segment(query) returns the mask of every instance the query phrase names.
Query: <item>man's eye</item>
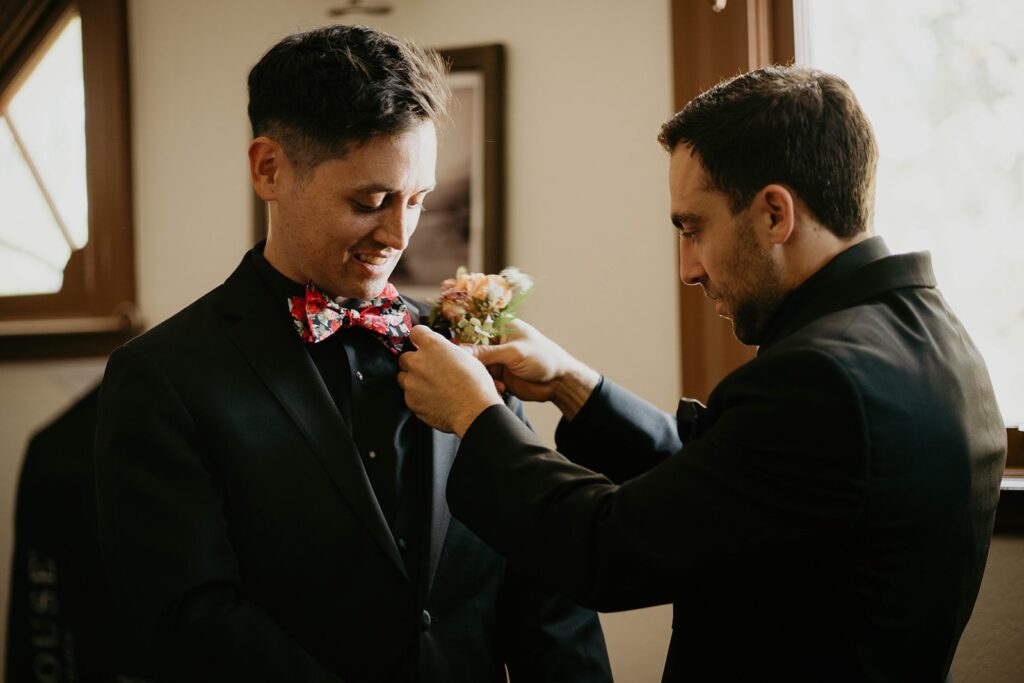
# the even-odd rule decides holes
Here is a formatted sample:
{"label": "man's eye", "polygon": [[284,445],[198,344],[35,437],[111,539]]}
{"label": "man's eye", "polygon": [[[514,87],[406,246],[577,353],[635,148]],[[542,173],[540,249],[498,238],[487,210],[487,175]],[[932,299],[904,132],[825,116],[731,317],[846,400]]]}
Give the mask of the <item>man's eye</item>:
{"label": "man's eye", "polygon": [[429,193],[421,193],[409,199],[408,208],[413,209],[417,209],[421,211],[426,211],[425,202]]}
{"label": "man's eye", "polygon": [[699,231],[694,231],[692,230],[688,231],[684,230],[679,230],[678,235],[680,240],[686,240],[693,241],[696,237]]}
{"label": "man's eye", "polygon": [[366,204],[359,202],[354,202],[354,205],[358,211],[365,213],[374,213],[380,211],[383,207],[383,203],[376,205],[372,205]]}

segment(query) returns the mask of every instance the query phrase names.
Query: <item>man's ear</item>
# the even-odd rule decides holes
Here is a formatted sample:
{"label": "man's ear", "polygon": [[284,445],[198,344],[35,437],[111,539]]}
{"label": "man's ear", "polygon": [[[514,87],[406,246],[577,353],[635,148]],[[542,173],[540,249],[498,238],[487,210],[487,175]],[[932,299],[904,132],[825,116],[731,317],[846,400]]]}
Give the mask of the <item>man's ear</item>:
{"label": "man's ear", "polygon": [[771,184],[764,187],[759,193],[755,201],[759,203],[769,226],[768,236],[772,244],[782,244],[786,242],[792,237],[796,221],[795,211],[796,200],[791,190],[781,184]]}
{"label": "man's ear", "polygon": [[256,194],[264,201],[272,201],[277,199],[281,191],[282,169],[287,164],[280,145],[270,138],[265,136],[257,136],[250,144],[248,151],[251,181]]}

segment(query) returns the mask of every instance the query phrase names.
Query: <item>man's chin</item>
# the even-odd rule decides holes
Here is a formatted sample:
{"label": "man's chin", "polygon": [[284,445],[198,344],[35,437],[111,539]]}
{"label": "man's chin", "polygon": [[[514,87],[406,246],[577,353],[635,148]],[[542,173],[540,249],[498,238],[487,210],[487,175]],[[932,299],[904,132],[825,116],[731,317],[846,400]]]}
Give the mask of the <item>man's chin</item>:
{"label": "man's chin", "polygon": [[350,299],[365,300],[371,300],[380,296],[388,281],[387,278],[378,279],[377,277],[371,280],[344,281],[340,282],[328,292],[331,296]]}
{"label": "man's chin", "polygon": [[738,341],[749,346],[756,346],[760,345],[775,306],[763,309],[747,306],[737,311],[732,321],[734,334]]}
{"label": "man's chin", "polygon": [[741,317],[737,322],[737,317],[725,306],[724,302],[720,300],[715,300],[715,312],[720,318],[730,321],[735,338],[744,345],[756,345],[754,340],[757,336],[756,325],[749,324]]}
{"label": "man's chin", "polygon": [[741,344],[749,346],[755,346],[758,344],[757,339],[757,335],[751,331],[741,327],[737,327],[734,322],[733,327],[734,336]]}

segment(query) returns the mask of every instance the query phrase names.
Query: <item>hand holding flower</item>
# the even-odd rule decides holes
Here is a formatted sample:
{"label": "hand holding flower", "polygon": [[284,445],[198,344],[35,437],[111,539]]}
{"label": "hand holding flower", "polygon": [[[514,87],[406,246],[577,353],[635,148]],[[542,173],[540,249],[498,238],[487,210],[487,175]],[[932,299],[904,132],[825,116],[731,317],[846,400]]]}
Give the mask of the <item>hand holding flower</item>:
{"label": "hand holding flower", "polygon": [[[467,402],[476,407],[481,401],[471,397],[478,394],[481,371],[490,373],[494,383],[489,389],[507,390],[522,400],[554,402],[570,421],[600,383],[600,375],[529,325],[515,318],[514,311],[532,288],[533,280],[515,268],[506,268],[498,275],[469,272],[461,266],[454,277],[441,282],[440,297],[431,313],[428,324],[445,332],[484,365],[470,373],[457,372],[464,364],[447,363],[445,358],[458,359],[449,353],[442,355],[435,349],[421,349],[412,355],[416,360],[404,359],[400,376],[407,403],[425,422],[440,429],[439,424],[459,431],[466,415],[456,406]],[[443,377],[449,371],[448,387],[426,381],[428,370],[432,377]],[[411,341],[422,339],[429,345],[433,337],[417,331]],[[409,372],[413,367],[415,361],[423,370]],[[439,365],[423,366],[426,358]],[[433,395],[423,393],[424,387],[430,387]],[[455,396],[444,393],[455,386]],[[468,391],[469,399],[459,393],[463,390]]]}
{"label": "hand holding flower", "polygon": [[510,392],[522,400],[533,401],[552,401],[568,420],[572,419],[589,397],[600,381],[601,376],[523,320],[514,320],[507,325],[507,333],[500,344],[492,346],[470,346],[465,348],[488,368],[493,376]]}

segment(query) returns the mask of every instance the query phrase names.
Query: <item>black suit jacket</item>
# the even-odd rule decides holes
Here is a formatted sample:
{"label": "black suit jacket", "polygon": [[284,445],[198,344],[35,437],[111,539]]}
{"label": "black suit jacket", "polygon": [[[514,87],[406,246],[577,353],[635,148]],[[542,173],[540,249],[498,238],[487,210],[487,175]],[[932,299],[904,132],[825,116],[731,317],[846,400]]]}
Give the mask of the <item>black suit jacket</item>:
{"label": "black suit jacket", "polygon": [[97,539],[94,488],[93,455],[98,389],[92,389],[31,438],[18,482],[14,543],[8,611],[5,680],[14,683],[37,681],[81,681],[93,683],[113,683],[115,676],[109,654],[107,627],[107,605]]}
{"label": "black suit jacket", "polygon": [[272,295],[248,256],[223,285],[112,355],[102,384],[97,435],[97,486],[101,543],[114,597],[122,666],[126,673],[182,681],[504,681],[506,664],[514,680],[609,680],[603,637],[595,615],[515,575],[495,552],[448,514],[443,488],[458,442],[449,435],[433,432],[430,541],[425,582],[411,580],[364,471],[347,425],[293,328],[286,306]]}
{"label": "black suit jacket", "polygon": [[499,551],[559,583],[582,602],[607,611],[674,602],[674,628],[663,680],[848,680],[943,681],[977,594],[986,558],[1005,455],[1005,431],[983,361],[936,288],[927,254],[891,256],[877,237],[845,251],[785,299],[774,318],[756,358],[727,376],[711,394],[707,407],[685,400],[674,419],[606,380],[570,424],[562,424],[557,439],[562,452],[605,473],[612,482],[549,451],[501,406],[486,410],[465,435],[447,487],[452,512]]}

